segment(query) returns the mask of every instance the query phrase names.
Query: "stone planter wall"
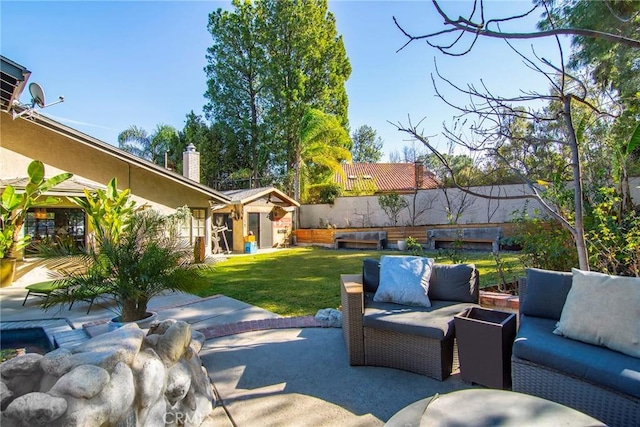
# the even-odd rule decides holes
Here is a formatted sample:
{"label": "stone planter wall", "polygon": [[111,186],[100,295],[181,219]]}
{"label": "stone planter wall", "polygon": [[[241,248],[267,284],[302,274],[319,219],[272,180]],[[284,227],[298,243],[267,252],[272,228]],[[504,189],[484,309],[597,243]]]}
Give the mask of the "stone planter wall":
{"label": "stone planter wall", "polygon": [[8,360],[0,365],[1,424],[9,426],[45,426],[49,427],[76,426],[171,426],[175,425],[198,426],[210,415],[214,398],[208,374],[197,355],[204,342],[204,335],[192,330],[187,322],[167,320],[150,330],[147,336],[135,323],[96,337],[70,350],[62,348],[43,355],[31,353]]}

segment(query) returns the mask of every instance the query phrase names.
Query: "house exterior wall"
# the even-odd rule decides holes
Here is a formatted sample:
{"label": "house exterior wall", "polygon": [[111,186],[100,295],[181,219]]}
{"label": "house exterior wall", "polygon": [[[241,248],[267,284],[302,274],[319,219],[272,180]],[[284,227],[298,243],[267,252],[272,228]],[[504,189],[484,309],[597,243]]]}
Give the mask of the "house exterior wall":
{"label": "house exterior wall", "polygon": [[135,201],[139,205],[147,204],[153,209],[166,214],[173,212],[176,208],[187,205],[191,208],[199,208],[206,209],[206,250],[209,255],[211,248],[211,219],[208,196],[171,179],[161,177],[153,172],[127,162],[99,149],[90,147],[72,138],[43,127],[24,119],[13,120],[9,114],[0,113],[0,177],[5,178],[25,177],[28,164],[35,158],[44,162],[47,176],[52,176],[62,172],[74,173],[74,179],[90,184],[104,186],[115,176],[120,189],[129,188]]}
{"label": "house exterior wall", "polygon": [[[339,228],[362,227],[377,227],[392,226],[389,218],[379,206],[377,196],[360,196],[356,197],[340,197],[336,199],[334,205],[324,204],[300,206],[300,228],[325,228],[329,225]],[[536,210],[543,211],[540,205],[535,199],[493,200],[471,196],[467,196],[465,203],[468,207],[463,212],[458,222],[460,224],[491,223],[503,223],[512,220],[512,212],[521,210],[526,206],[529,215],[534,215]],[[442,189],[420,190],[416,197],[416,212],[422,212],[415,221],[415,225],[431,225],[446,224],[450,222],[446,212],[447,203]],[[528,193],[522,184],[488,187],[477,187],[473,190],[484,194],[517,195]],[[632,196],[635,203],[640,205],[640,177],[633,177],[630,183]],[[448,197],[454,210],[460,204],[463,194],[459,189],[448,189]],[[399,216],[398,226],[411,225],[410,209],[403,209]],[[413,195],[403,195],[410,207],[413,205]]]}

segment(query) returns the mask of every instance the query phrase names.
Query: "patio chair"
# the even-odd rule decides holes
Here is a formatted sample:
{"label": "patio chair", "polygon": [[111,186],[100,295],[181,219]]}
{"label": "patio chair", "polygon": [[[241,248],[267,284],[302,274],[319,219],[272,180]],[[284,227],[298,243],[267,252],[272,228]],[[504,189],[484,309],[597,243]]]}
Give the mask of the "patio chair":
{"label": "patio chair", "polygon": [[[30,295],[33,295],[45,298],[45,303],[47,302],[49,297],[52,292],[60,288],[59,280],[50,280],[32,284],[25,287],[28,291],[22,305],[23,307]],[[85,301],[89,303],[87,314],[89,314],[95,300],[100,295],[98,292],[93,294],[88,294],[77,299]],[[68,309],[71,310],[74,303],[72,301]]]}

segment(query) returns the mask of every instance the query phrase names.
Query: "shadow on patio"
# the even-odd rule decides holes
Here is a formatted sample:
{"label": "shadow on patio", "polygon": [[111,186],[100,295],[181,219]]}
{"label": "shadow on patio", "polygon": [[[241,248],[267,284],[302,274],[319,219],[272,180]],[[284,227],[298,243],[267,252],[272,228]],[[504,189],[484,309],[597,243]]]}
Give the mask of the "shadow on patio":
{"label": "shadow on patio", "polygon": [[472,387],[460,380],[457,373],[442,383],[421,375],[388,368],[349,366],[341,329],[314,329],[288,329],[246,333],[207,341],[200,354],[224,404],[236,424],[244,426],[261,425],[366,426],[383,425],[394,413],[413,402],[436,393],[444,393]]}

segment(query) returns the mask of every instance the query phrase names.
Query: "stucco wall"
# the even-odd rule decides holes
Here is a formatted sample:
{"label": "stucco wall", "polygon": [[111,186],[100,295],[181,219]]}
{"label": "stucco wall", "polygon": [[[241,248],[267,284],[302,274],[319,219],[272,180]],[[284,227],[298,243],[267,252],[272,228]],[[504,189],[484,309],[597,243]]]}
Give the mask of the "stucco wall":
{"label": "stucco wall", "polygon": [[[379,206],[377,196],[362,196],[358,197],[341,197],[336,199],[334,205],[323,204],[319,205],[300,205],[300,228],[325,228],[329,223],[339,228],[358,227],[382,227],[392,225],[389,218]],[[502,200],[492,200],[468,195],[465,201],[466,208],[459,219],[458,224],[489,223],[501,223],[510,221],[514,211],[523,209],[526,200],[530,200],[526,204],[528,214],[533,215],[535,210],[541,210],[539,203],[532,199]],[[414,225],[433,225],[449,223],[446,209],[448,205],[442,190],[420,190],[416,197],[416,212],[422,212],[417,218]],[[496,187],[477,187],[473,190],[482,194],[519,195],[526,192],[523,185],[508,185]],[[398,226],[411,225],[410,213],[413,205],[413,195],[406,195],[405,198],[410,207],[400,212]],[[454,210],[459,206],[464,196],[460,190],[448,189],[448,197]],[[631,180],[632,196],[636,204],[640,204],[640,176]]]}
{"label": "stucco wall", "polygon": [[142,204],[147,203],[153,208],[166,213],[186,204],[194,208],[209,208],[208,197],[203,194],[168,179],[161,179],[155,174],[145,169],[134,166],[109,154],[87,146],[77,141],[44,128],[27,120],[12,120],[8,114],[0,114],[1,120],[0,175],[4,178],[25,177],[27,166],[33,158],[45,162],[46,174],[50,176],[66,171],[74,174],[75,179],[85,182],[105,186],[113,177],[117,178],[119,188],[130,188],[135,200]]}
{"label": "stucco wall", "polygon": [[[209,196],[171,179],[161,177],[149,170],[133,165],[99,149],[90,147],[72,138],[45,128],[28,120],[12,120],[10,115],[0,112],[0,177],[7,179],[26,177],[28,164],[35,158],[44,162],[47,177],[68,171],[74,175],[73,179],[83,184],[105,186],[112,178],[116,178],[120,189],[129,188],[138,206],[146,205],[165,214],[172,213],[176,208],[187,205],[191,208],[203,208],[209,212]],[[206,251],[210,254],[210,216],[207,214],[205,231]]]}

